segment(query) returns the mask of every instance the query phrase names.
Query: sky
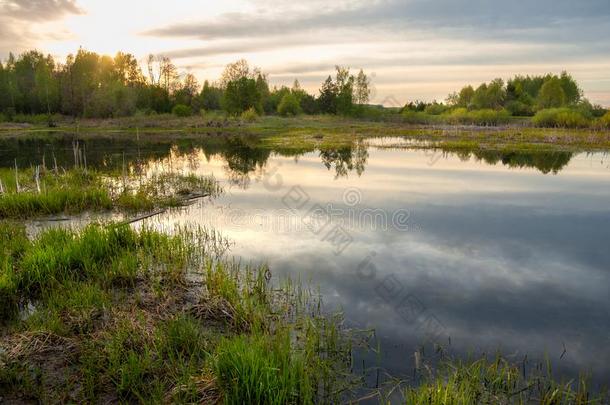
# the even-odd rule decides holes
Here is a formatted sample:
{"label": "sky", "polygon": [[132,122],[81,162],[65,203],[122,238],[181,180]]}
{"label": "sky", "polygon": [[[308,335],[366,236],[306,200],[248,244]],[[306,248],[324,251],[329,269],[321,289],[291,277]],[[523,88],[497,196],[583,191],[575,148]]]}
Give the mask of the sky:
{"label": "sky", "polygon": [[216,80],[226,64],[242,58],[266,72],[273,85],[291,84],[297,78],[303,87],[314,94],[336,64],[366,71],[373,80],[372,102],[392,106],[418,99],[427,101],[444,100],[447,95],[467,84],[476,84],[499,77],[506,79],[516,74],[540,74],[565,70],[571,72],[592,102],[610,107],[610,0],[347,0],[298,2],[282,0],[225,0],[221,1],[161,0],[0,0],[0,58],[29,49],[37,49],[61,59],[81,47],[100,53],[113,55],[118,51],[130,52],[143,62],[150,53],[170,56],[182,73],[191,72],[200,80]]}

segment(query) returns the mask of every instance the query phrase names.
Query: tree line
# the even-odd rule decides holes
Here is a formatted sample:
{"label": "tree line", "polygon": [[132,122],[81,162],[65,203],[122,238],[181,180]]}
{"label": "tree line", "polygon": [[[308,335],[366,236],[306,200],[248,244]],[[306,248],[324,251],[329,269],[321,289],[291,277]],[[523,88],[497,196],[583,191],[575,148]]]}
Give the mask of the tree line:
{"label": "tree line", "polygon": [[439,115],[453,109],[465,109],[469,111],[484,110],[503,110],[513,116],[533,116],[538,112],[545,109],[568,108],[577,110],[587,116],[596,117],[604,115],[606,111],[603,107],[591,104],[583,95],[583,91],[573,77],[565,71],[560,74],[548,74],[536,76],[517,75],[505,82],[502,78],[495,79],[488,83],[482,83],[476,88],[470,85],[465,86],[458,92],[451,93],[443,103],[435,102],[429,103],[418,101],[407,103],[403,110],[423,112],[433,115]]}
{"label": "tree line", "polygon": [[79,117],[106,118],[132,115],[137,112],[152,113],[164,113],[173,112],[179,115],[189,115],[200,110],[224,110],[233,116],[248,111],[264,114],[296,115],[302,113],[311,114],[324,113],[328,114],[357,115],[368,102],[370,94],[370,79],[362,70],[356,75],[351,74],[349,69],[337,66],[334,77],[329,75],[322,85],[318,95],[312,95],[305,91],[296,80],[292,86],[270,87],[267,75],[257,68],[251,68],[244,59],[227,65],[219,79],[213,82],[206,80],[201,87],[193,74],[180,74],[177,67],[168,57],[150,55],[142,66],[132,54],[120,52],[113,57],[98,54],[81,48],[74,54],[70,54],[63,63],[56,62],[53,57],[34,50],[15,56],[11,53],[5,62],[0,64],[0,112],[9,119],[16,114],[61,114]]}

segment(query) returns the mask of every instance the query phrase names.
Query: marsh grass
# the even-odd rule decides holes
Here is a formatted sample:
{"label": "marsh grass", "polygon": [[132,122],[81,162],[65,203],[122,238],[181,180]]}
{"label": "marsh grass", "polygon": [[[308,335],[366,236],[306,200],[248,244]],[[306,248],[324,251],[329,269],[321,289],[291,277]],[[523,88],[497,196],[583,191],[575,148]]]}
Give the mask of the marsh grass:
{"label": "marsh grass", "polygon": [[494,359],[490,360],[484,357],[477,360],[461,361],[446,361],[434,375],[430,375],[420,385],[406,389],[404,396],[407,405],[468,405],[472,404],[525,405],[572,405],[607,404],[608,397],[593,394],[585,376],[581,376],[577,381],[558,382],[553,377],[550,363],[540,364],[528,375],[523,368],[508,361],[499,355]]}
{"label": "marsh grass", "polygon": [[[323,317],[318,306],[309,306],[313,299],[288,282],[279,289],[272,288],[267,267],[249,268],[222,258],[223,243],[217,235],[204,231],[177,229],[172,235],[144,228],[137,231],[127,226],[91,225],[79,231],[55,229],[45,231],[31,241],[27,240],[22,226],[2,223],[0,235],[2,242],[3,273],[12,283],[1,292],[12,308],[3,314],[4,330],[0,341],[0,397],[45,402],[238,403],[298,403],[329,402],[340,395],[347,380],[350,346],[337,319]],[[31,309],[25,312],[22,307],[26,302]]]}
{"label": "marsh grass", "polygon": [[180,174],[171,172],[156,174],[146,177],[127,176],[120,173],[102,173],[81,168],[54,171],[30,168],[21,170],[11,169],[0,169],[0,180],[3,185],[3,191],[0,195],[0,218],[24,218],[53,215],[62,213],[71,214],[87,211],[101,211],[115,209],[127,212],[143,212],[165,207],[176,207],[184,204],[187,200],[200,197],[216,195],[222,191],[213,177]]}

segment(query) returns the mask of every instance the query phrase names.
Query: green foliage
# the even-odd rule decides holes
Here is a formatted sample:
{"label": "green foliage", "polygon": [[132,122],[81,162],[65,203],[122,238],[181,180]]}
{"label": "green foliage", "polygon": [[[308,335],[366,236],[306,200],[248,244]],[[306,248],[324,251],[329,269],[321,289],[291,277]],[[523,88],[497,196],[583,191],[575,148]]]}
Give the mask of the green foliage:
{"label": "green foliage", "polygon": [[224,94],[222,101],[223,108],[230,114],[237,115],[251,108],[253,108],[258,113],[262,112],[262,96],[258,89],[256,80],[247,77],[243,77],[237,80],[228,82]]}
{"label": "green foliage", "polygon": [[252,123],[252,122],[256,122],[259,118],[259,116],[256,110],[252,107],[249,108],[249,109],[241,113],[240,118],[242,121]]}
{"label": "green foliage", "polygon": [[513,116],[533,116],[533,109],[531,105],[518,100],[512,100],[507,102],[505,107],[508,112]]}
{"label": "green foliage", "polygon": [[610,128],[610,111],[598,120],[599,127],[600,126],[604,128]]}
{"label": "green foliage", "polygon": [[403,123],[422,125],[433,123],[433,118],[429,115],[424,112],[414,111],[407,109],[401,113],[401,119]]}
{"label": "green foliage", "polygon": [[472,97],[471,106],[475,109],[497,109],[502,107],[506,97],[506,92],[504,87],[504,83],[502,79],[496,79],[488,84],[483,83],[477,88]]}
{"label": "green foliage", "polygon": [[553,77],[546,81],[545,81],[541,88],[537,98],[537,105],[538,109],[558,108],[567,105],[567,98],[560,79],[556,77]]}
{"label": "green foliage", "polygon": [[295,116],[301,113],[301,107],[297,98],[294,94],[290,93],[286,93],[283,97],[279,105],[277,110],[280,115],[285,116]]}
{"label": "green foliage", "polygon": [[424,111],[426,114],[433,115],[439,115],[447,111],[447,107],[443,104],[441,103],[437,103],[436,101],[426,106]]}
{"label": "green foliage", "polygon": [[508,111],[514,116],[532,116],[537,109],[571,106],[577,105],[581,101],[582,91],[572,77],[567,72],[562,72],[560,76],[548,74],[544,76],[522,76],[518,75],[508,80],[506,84],[500,79],[496,79],[489,83],[483,83],[475,90],[470,86],[465,87],[458,93],[450,94],[447,99],[448,104],[453,107],[466,108],[471,110],[490,109],[498,110],[503,109]]}
{"label": "green foliage", "polygon": [[204,83],[203,88],[200,95],[200,107],[207,111],[220,110],[221,108],[221,102],[223,93],[222,89],[219,88],[212,85],[206,80]]}
{"label": "green foliage", "polygon": [[331,76],[329,76],[322,85],[318,99],[319,110],[323,113],[332,114],[337,114],[337,99],[339,91],[338,87],[332,80]]}
{"label": "green foliage", "polygon": [[510,113],[505,110],[499,110],[485,109],[470,111],[463,108],[459,108],[452,111],[446,118],[451,123],[467,125],[492,126],[507,123],[510,118]]}
{"label": "green foliage", "polygon": [[540,127],[550,127],[573,128],[580,128],[589,127],[590,121],[578,111],[567,108],[554,108],[552,109],[545,109],[538,111],[532,120],[533,124]]}
{"label": "green foliage", "polygon": [[177,116],[180,117],[187,117],[192,115],[192,111],[191,107],[188,106],[183,104],[176,104],[172,109],[172,114]]}

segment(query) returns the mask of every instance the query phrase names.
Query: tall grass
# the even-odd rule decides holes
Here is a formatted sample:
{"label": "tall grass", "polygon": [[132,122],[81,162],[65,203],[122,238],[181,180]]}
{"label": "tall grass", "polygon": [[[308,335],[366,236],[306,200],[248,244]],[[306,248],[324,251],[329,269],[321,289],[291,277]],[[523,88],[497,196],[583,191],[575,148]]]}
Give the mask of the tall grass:
{"label": "tall grass", "polygon": [[593,395],[585,377],[581,377],[575,384],[572,380],[565,383],[559,383],[552,377],[550,364],[539,367],[527,376],[522,368],[510,363],[505,359],[499,356],[492,360],[484,358],[474,361],[446,362],[437,375],[431,376],[419,386],[408,388],[405,392],[405,402],[409,405],[456,405],[489,404],[523,405],[527,404],[546,405],[572,405],[605,404],[606,397]]}
{"label": "tall grass", "polygon": [[304,352],[294,349],[290,337],[285,331],[277,335],[240,336],[222,341],[216,351],[216,358],[214,364],[214,371],[220,382],[226,404],[308,404],[314,403],[317,397],[316,386],[315,370],[308,370],[309,360]]}
{"label": "tall grass", "polygon": [[[134,230],[129,227],[91,225],[79,231],[55,229],[45,231],[31,241],[27,240],[22,226],[2,225],[0,232],[1,246],[3,274],[10,283],[0,290],[11,310],[5,313],[16,334],[0,339],[0,361],[7,366],[0,371],[0,397],[16,391],[35,401],[64,402],[98,402],[103,398],[115,398],[116,402],[171,403],[217,402],[238,403],[309,403],[337,399],[346,383],[351,347],[336,319],[324,317],[307,293],[293,283],[286,283],[278,290],[270,285],[268,268],[247,268],[218,256],[214,247],[201,248],[200,243],[218,245],[217,238],[200,232],[177,230],[173,236],[148,229]],[[29,377],[32,367],[39,367],[42,378],[54,381],[58,367],[74,381],[80,381],[76,397],[71,397],[74,388],[62,385],[63,378],[32,391]],[[18,302],[35,302],[35,310],[22,320],[15,316]],[[53,358],[52,369],[46,368],[47,355],[30,355],[39,348]],[[197,271],[204,262],[203,272]]]}
{"label": "tall grass", "polygon": [[186,199],[207,195],[217,195],[221,190],[213,177],[167,173],[155,174],[144,178],[124,177],[117,173],[103,174],[98,172],[76,168],[63,172],[39,170],[39,178],[36,182],[36,171],[31,168],[22,170],[10,169],[0,169],[0,179],[4,192],[0,194],[0,218],[24,218],[65,213],[71,214],[86,211],[102,211],[114,208],[130,212],[139,212],[148,211],[161,207],[172,207],[182,205]]}

